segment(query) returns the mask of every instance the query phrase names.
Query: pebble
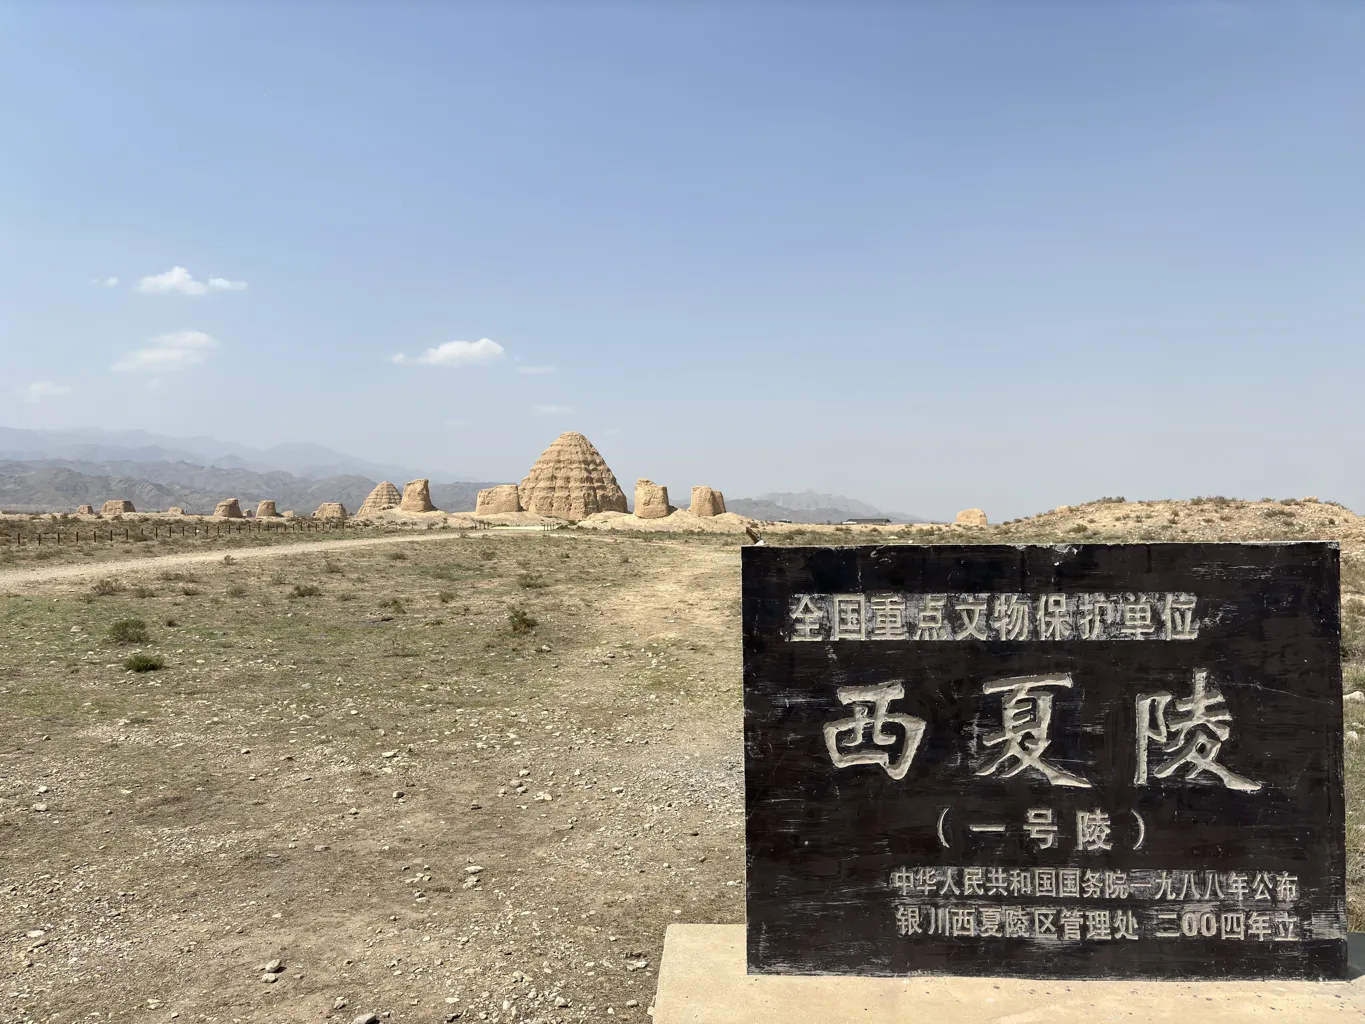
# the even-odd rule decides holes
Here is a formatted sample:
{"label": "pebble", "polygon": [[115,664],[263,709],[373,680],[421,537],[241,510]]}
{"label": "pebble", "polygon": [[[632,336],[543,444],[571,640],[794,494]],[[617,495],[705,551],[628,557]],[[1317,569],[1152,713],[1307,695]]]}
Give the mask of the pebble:
{"label": "pebble", "polygon": [[273,959],[264,965],[263,969],[266,973],[275,974],[282,972],[284,968],[282,959]]}
{"label": "pebble", "polygon": [[1358,690],[1347,693],[1343,697],[1343,701],[1350,702],[1365,702],[1365,692]]}
{"label": "pebble", "polygon": [[343,997],[339,997],[334,1000],[333,1007],[334,1010],[344,1009],[348,1005],[347,1000]]}
{"label": "pebble", "polygon": [[46,812],[48,809],[48,804],[39,802],[31,804],[31,810],[35,812]]}
{"label": "pebble", "polygon": [[351,1024],[379,1024],[379,1018],[377,1014],[373,1013],[367,1013],[355,1017]]}

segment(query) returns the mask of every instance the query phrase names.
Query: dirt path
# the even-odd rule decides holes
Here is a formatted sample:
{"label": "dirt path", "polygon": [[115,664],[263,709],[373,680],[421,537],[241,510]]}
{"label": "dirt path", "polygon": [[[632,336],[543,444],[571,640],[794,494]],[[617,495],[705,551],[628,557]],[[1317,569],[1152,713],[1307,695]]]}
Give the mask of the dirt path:
{"label": "dirt path", "polygon": [[225,554],[230,554],[234,560],[243,561],[305,553],[353,549],[385,545],[428,542],[458,539],[461,533],[444,532],[407,536],[307,542],[197,553],[164,555],[97,563],[24,568],[0,571],[0,589],[24,584],[68,580],[96,579],[106,576],[159,570],[169,566],[212,563],[221,563]]}

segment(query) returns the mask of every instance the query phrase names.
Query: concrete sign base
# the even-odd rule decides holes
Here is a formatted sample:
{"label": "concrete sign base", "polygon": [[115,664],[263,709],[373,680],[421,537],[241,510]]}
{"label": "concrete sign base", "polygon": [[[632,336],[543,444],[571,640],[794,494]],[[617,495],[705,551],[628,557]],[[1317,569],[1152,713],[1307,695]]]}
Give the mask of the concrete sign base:
{"label": "concrete sign base", "polygon": [[652,1024],[876,1024],[922,1020],[942,1024],[1060,1024],[1064,1022],[1143,1024],[1186,1021],[1202,1024],[1248,1024],[1252,1022],[1321,1022],[1359,1020],[1365,1015],[1365,935],[1352,934],[1349,939],[1349,976],[1348,982],[1255,981],[1213,982],[1054,981],[981,977],[929,976],[902,978],[862,978],[842,976],[747,976],[744,925],[673,924],[667,930]]}

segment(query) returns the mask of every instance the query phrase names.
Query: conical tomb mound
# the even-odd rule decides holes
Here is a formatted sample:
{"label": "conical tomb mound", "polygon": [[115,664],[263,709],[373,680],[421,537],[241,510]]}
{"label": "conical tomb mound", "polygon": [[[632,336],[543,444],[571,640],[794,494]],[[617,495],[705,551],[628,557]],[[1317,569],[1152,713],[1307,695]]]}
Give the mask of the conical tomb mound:
{"label": "conical tomb mound", "polygon": [[520,485],[518,491],[522,508],[530,512],[571,520],[579,520],[602,511],[627,512],[627,501],[613,474],[598,451],[584,435],[573,431],[560,435],[540,457]]}
{"label": "conical tomb mound", "polygon": [[402,495],[394,484],[388,481],[381,481],[371,492],[362,504],[356,515],[361,516],[375,514],[388,509],[400,507],[402,500]]}

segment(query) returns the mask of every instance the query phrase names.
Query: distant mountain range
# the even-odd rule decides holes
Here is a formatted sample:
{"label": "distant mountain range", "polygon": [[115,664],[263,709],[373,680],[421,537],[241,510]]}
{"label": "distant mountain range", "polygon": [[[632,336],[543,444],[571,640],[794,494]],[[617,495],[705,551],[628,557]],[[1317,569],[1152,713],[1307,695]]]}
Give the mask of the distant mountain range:
{"label": "distant mountain range", "polygon": [[[190,512],[211,513],[220,499],[237,496],[244,509],[267,497],[276,501],[279,509],[310,513],[323,501],[340,501],[354,513],[378,481],[356,474],[324,476],[312,479],[280,471],[261,473],[246,469],[202,466],[183,461],[167,462],[45,460],[41,461],[0,460],[0,510],[53,512],[72,511],[81,504],[101,505],[108,498],[127,498],[141,511],[163,511],[174,504]],[[473,511],[479,489],[493,484],[486,482],[458,482],[431,485],[432,502],[446,511]],[[400,488],[407,474],[394,474]]]}
{"label": "distant mountain range", "polygon": [[[305,479],[321,479],[337,476],[360,476],[377,479],[390,479],[399,483],[433,473],[399,465],[370,462],[312,443],[282,444],[263,449],[207,437],[177,438],[137,430],[113,431],[90,427],[65,430],[32,430],[0,426],[0,459],[28,461],[59,460],[86,463],[187,463],[207,467],[249,470],[258,473],[286,472]],[[456,479],[458,474],[441,470],[433,475]]]}
{"label": "distant mountain range", "polygon": [[727,510],[752,518],[773,521],[787,520],[796,523],[838,523],[851,518],[888,518],[894,523],[923,522],[924,518],[903,513],[883,511],[856,499],[809,490],[801,493],[779,492],[767,493],[755,498],[726,499]]}

